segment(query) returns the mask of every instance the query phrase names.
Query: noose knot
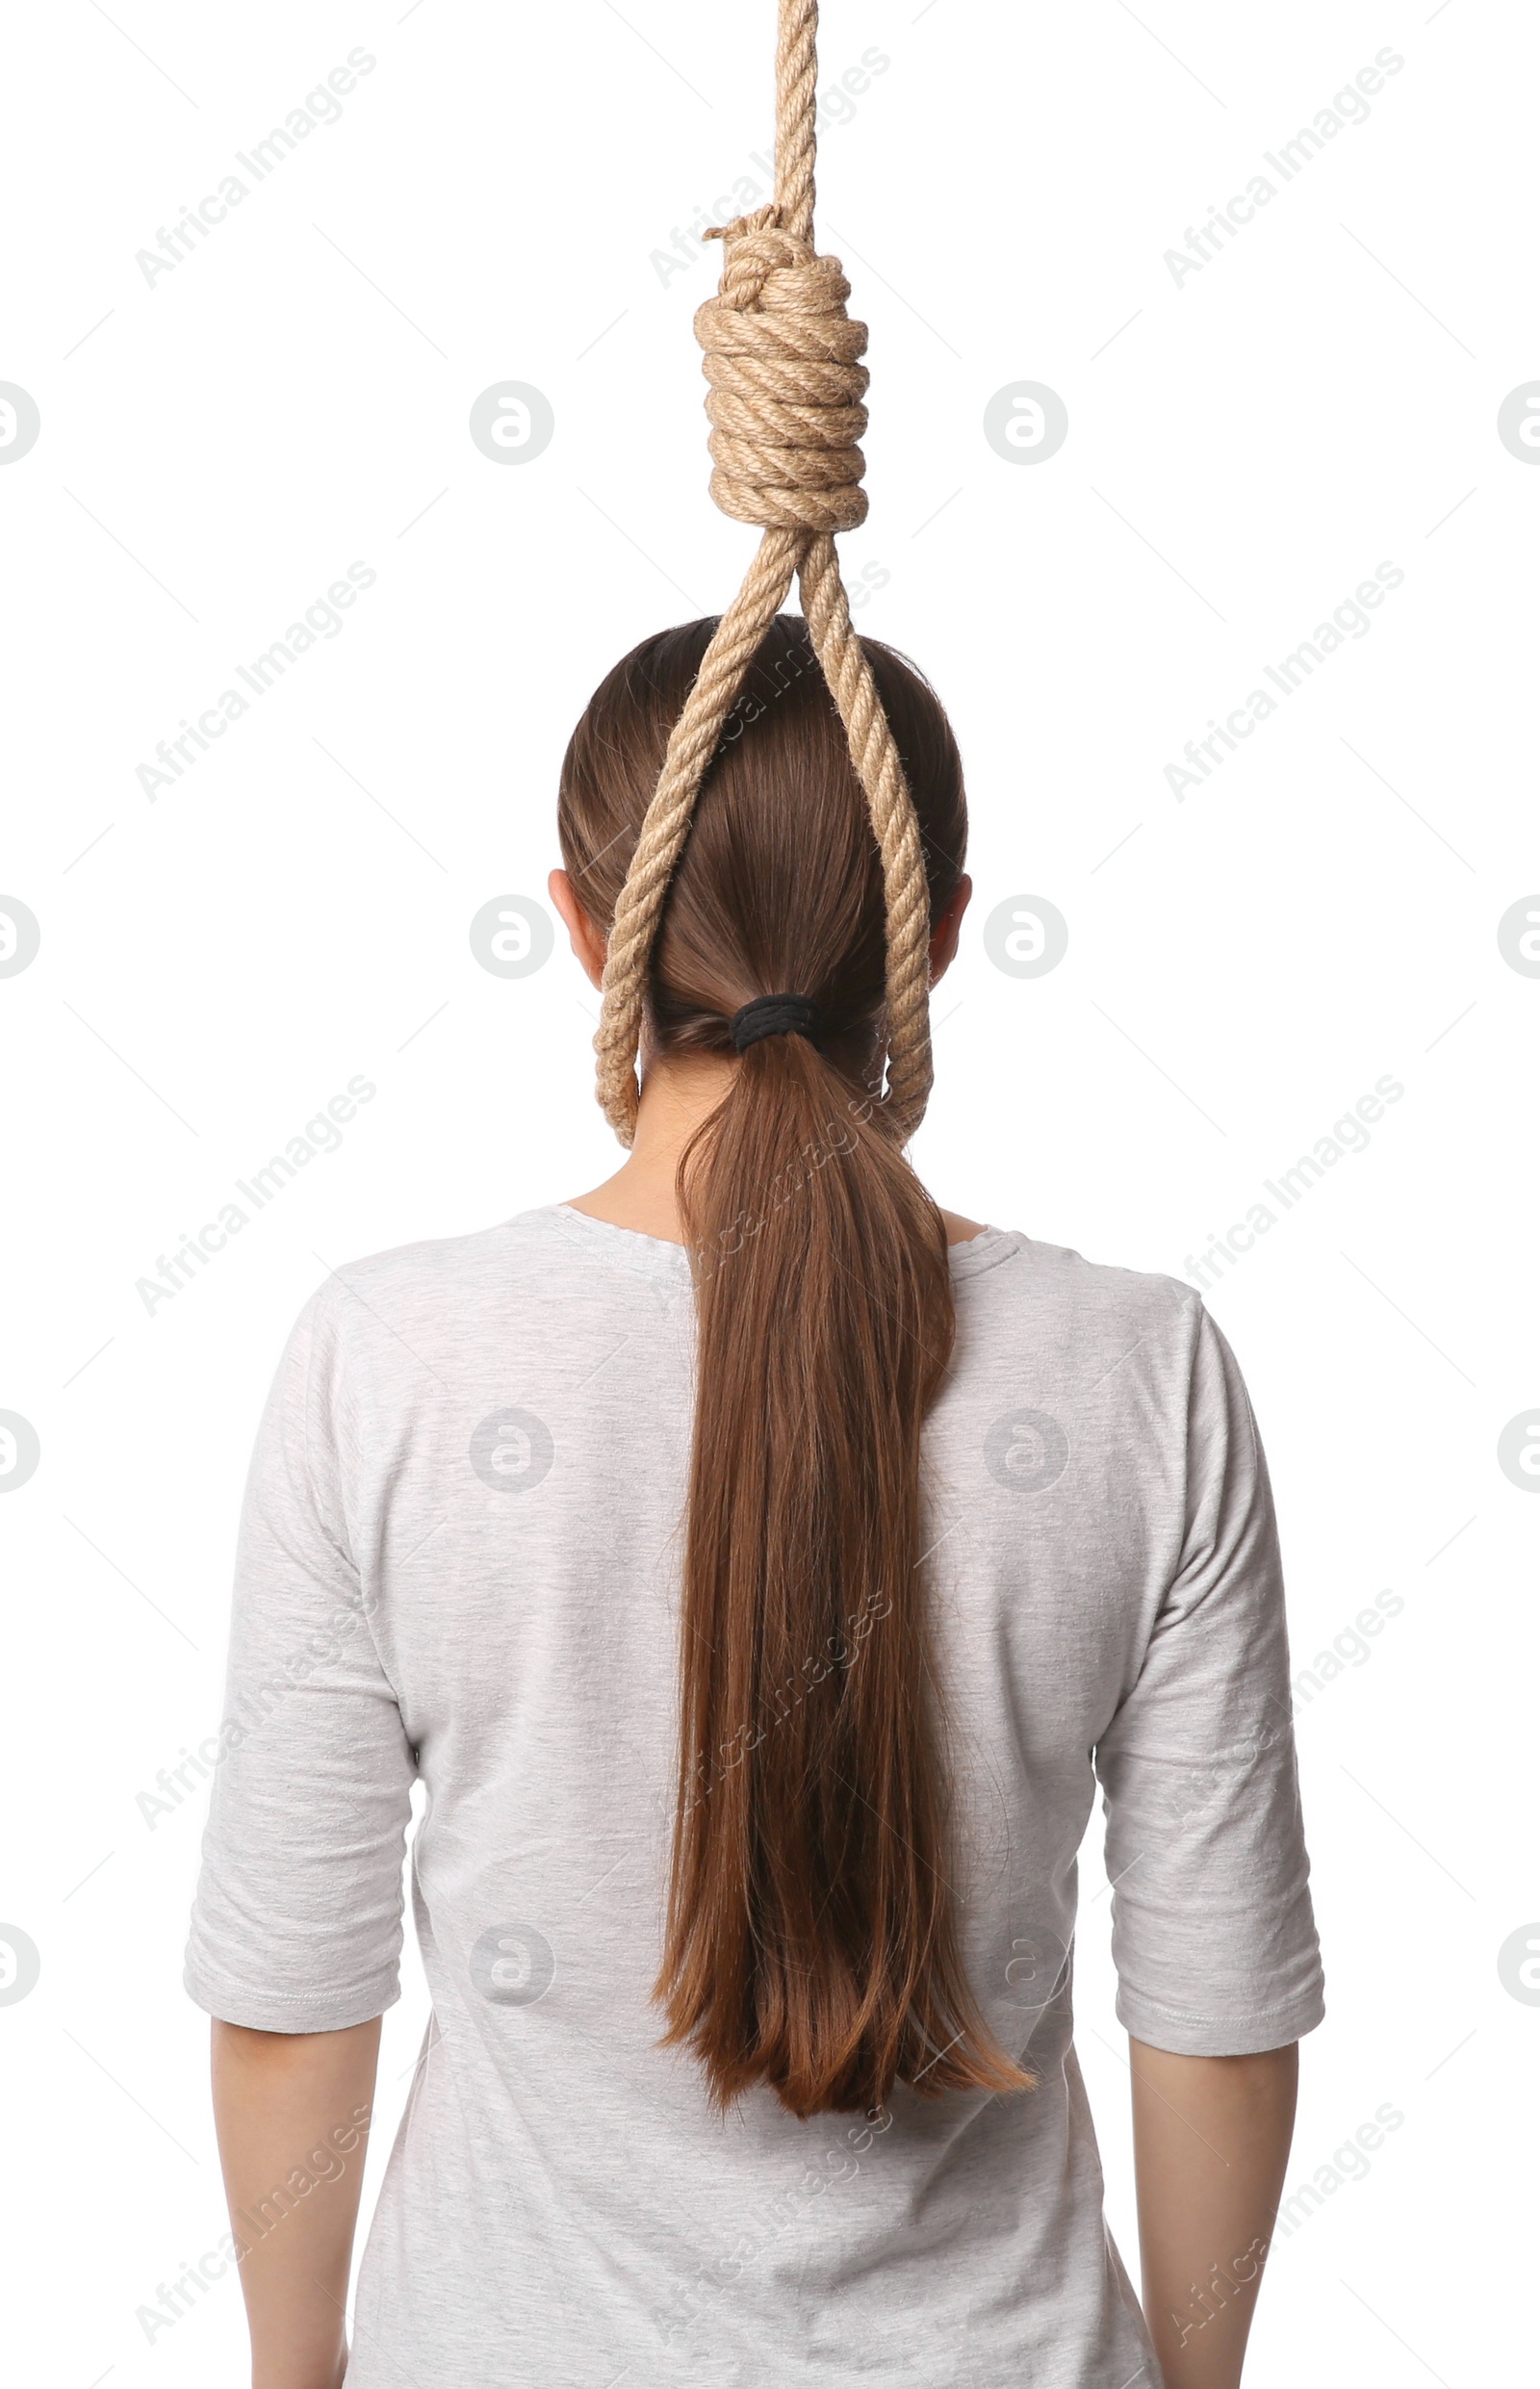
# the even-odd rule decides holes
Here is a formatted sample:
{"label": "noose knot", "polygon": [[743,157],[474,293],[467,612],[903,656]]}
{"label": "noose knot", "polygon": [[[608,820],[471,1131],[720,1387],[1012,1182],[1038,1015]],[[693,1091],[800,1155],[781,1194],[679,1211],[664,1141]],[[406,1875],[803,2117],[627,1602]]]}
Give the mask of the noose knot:
{"label": "noose knot", "polygon": [[723,512],[749,525],[813,533],[831,533],[859,527],[868,512],[860,442],[869,420],[862,400],[870,376],[859,361],[866,347],[867,327],[845,314],[850,289],[839,263],[783,227],[776,207],[769,205],[706,235],[726,243],[719,294],[697,310],[694,330],[704,352],[712,459],[711,496]]}

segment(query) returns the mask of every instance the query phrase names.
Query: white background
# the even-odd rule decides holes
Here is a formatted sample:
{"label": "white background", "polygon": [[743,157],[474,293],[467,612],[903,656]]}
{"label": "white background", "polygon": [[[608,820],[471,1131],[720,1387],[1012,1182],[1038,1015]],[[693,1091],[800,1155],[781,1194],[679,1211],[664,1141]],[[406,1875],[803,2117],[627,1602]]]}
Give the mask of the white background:
{"label": "white background", "polygon": [[[937,1006],[938,1088],[915,1157],[942,1202],[1107,1260],[1179,1275],[1384,1075],[1405,1093],[1211,1289],[1253,1391],[1283,1520],[1296,1671],[1389,1587],[1404,1606],[1302,1707],[1297,1725],[1331,2014],[1307,2045],[1292,2190],[1387,2104],[1404,2120],[1275,2252],[1247,2382],[1509,2379],[1534,2336],[1520,2297],[1540,2014],[1499,1980],[1498,1949],[1540,1912],[1532,1835],[1535,1500],[1498,1467],[1500,1431],[1536,1398],[1532,1090],[1540,983],[1502,960],[1496,924],[1540,884],[1532,739],[1536,473],[1497,438],[1500,401],[1540,371],[1532,254],[1536,22],[1495,0],[1257,7],[832,0],[823,26],[826,87],[873,49],[888,63],[822,139],[819,224],[872,327],[871,520],[843,548],[874,591],[859,622],[920,658],[952,709],[970,773],[976,909]],[[725,604],[753,540],[710,506],[692,316],[718,252],[664,277],[656,261],[769,146],[772,8],[661,0],[234,7],[61,0],[11,19],[4,142],[9,295],[0,372],[37,400],[41,437],[1,471],[8,828],[0,884],[41,922],[38,960],[0,986],[12,1202],[0,1403],[37,1428],[41,1465],[3,1502],[12,1787],[0,1914],[41,1951],[38,1988],[0,2012],[8,2113],[4,2231],[16,2376],[59,2389],[239,2382],[244,2343],[233,2275],[149,2337],[139,2314],[225,2230],[206,2092],[206,2025],[178,1986],[204,1793],[148,1823],[138,1798],[218,1725],[233,1521],[254,1424],[287,1326],[326,1268],[393,1244],[476,1227],[595,1183],[617,1158],[589,1089],[594,1003],[568,953],[514,982],[477,966],[467,925],[492,896],[543,894],[561,748],[602,671],[648,629]],[[326,1153],[153,1313],[136,1287],[358,1072],[378,1092]],[[1404,580],[1253,736],[1178,801],[1165,771],[1384,561]],[[275,688],[150,799],[136,773],[357,559],[377,578]],[[1092,1849],[1079,1955],[1080,2042],[1104,2141],[1114,2228],[1133,2260],[1124,2070]],[[374,69],[194,250],[151,282],[136,259],[358,46]],[[557,427],[545,454],[509,470],[472,446],[470,404],[501,374],[545,392]],[[1070,924],[1067,957],[1042,979],[1008,978],[985,956],[984,916],[1021,892],[1050,898]],[[1014,375],[1049,384],[1069,410],[1064,449],[1026,470],[985,444],[984,405]],[[1287,186],[1262,163],[1385,48],[1403,64]],[[1202,269],[1176,281],[1164,254],[1261,171],[1278,194]],[[381,2068],[390,2128],[424,2019],[413,1960]]]}

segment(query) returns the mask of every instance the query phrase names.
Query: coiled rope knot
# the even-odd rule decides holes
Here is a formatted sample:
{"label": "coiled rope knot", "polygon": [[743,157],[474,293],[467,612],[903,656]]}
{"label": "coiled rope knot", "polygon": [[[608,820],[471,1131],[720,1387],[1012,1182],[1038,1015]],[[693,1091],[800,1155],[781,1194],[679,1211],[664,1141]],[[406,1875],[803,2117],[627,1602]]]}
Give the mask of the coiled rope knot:
{"label": "coiled rope knot", "polygon": [[759,527],[827,534],[855,527],[866,518],[865,462],[859,444],[867,426],[867,370],[858,362],[867,346],[867,327],[844,312],[851,289],[839,263],[782,227],[777,208],[769,205],[706,235],[725,240],[721,289],[696,312],[695,326],[710,389],[706,403],[711,425],[711,498],[726,514]]}

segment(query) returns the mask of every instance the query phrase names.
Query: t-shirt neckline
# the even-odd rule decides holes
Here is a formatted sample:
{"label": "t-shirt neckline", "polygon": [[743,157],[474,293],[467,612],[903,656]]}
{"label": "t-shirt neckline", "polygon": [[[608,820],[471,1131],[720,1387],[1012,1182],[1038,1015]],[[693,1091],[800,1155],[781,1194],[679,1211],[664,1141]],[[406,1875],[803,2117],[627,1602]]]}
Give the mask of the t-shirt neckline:
{"label": "t-shirt neckline", "polygon": [[[668,1280],[688,1287],[690,1280],[688,1256],[684,1246],[600,1219],[564,1202],[537,1208],[505,1224],[547,1222],[564,1236],[637,1274]],[[1018,1247],[1021,1238],[988,1224],[975,1237],[948,1247],[949,1266],[954,1280],[968,1278],[996,1265]]]}

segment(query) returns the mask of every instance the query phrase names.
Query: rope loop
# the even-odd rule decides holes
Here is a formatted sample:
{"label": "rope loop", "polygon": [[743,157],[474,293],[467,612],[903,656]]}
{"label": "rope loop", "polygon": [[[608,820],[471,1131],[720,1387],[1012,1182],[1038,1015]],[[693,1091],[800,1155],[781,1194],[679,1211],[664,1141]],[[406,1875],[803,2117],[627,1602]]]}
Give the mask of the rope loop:
{"label": "rope loop", "polygon": [[694,318],[708,387],[712,500],[730,517],[759,527],[764,535],[736,598],[720,620],[671,739],[611,922],[597,1038],[599,1100],[623,1145],[632,1143],[638,1108],[636,1063],[654,941],[696,798],[747,668],[797,577],[809,634],[845,729],[883,861],[886,928],[886,1085],[880,1111],[896,1135],[906,1138],[922,1118],[931,1084],[928,878],[913,800],[864,654],[852,626],[833,536],[864,522],[865,325],[846,315],[850,288],[838,260],[814,248],[817,0],[778,0],[776,200],[706,234],[725,243],[720,290]]}

